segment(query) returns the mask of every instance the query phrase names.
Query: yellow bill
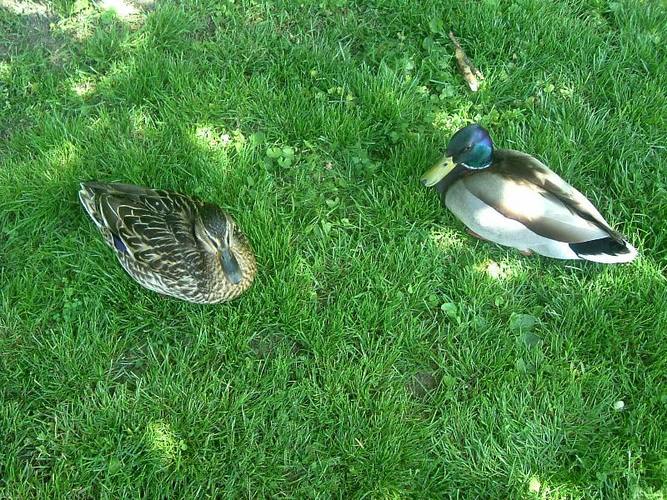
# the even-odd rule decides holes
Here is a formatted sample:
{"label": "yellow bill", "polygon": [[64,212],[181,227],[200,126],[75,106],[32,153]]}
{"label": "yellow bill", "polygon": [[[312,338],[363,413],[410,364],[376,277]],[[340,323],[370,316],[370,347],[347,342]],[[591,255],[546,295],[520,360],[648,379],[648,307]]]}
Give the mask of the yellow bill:
{"label": "yellow bill", "polygon": [[424,186],[429,187],[433,186],[443,179],[447,174],[453,170],[456,166],[451,157],[444,156],[442,159],[422,175],[421,182]]}

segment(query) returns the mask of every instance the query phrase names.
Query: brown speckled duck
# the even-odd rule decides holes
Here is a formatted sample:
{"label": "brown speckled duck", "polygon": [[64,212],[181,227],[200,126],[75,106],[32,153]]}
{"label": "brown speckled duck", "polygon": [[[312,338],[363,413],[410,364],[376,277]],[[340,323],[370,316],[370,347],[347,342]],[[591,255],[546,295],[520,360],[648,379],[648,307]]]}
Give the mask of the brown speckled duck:
{"label": "brown speckled duck", "polygon": [[141,285],[156,292],[194,303],[217,303],[229,301],[237,297],[250,287],[256,272],[256,262],[251,247],[230,216],[213,204],[205,203],[179,193],[118,183],[85,182],[81,184],[79,195],[81,203],[115,253],[123,268]]}

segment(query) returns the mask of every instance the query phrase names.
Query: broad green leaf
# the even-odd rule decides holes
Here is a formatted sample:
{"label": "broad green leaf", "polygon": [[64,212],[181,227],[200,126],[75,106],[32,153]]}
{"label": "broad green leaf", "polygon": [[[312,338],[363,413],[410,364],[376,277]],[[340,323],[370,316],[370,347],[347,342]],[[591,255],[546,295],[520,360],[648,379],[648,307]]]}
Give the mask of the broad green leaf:
{"label": "broad green leaf", "polygon": [[521,341],[528,347],[533,347],[539,345],[543,340],[541,337],[529,331],[526,331],[520,335]]}
{"label": "broad green leaf", "polygon": [[511,331],[529,331],[534,327],[537,322],[537,318],[529,314],[523,314],[513,313],[510,318],[510,323],[509,323]]}
{"label": "broad green leaf", "polygon": [[275,159],[280,158],[282,155],[282,151],[280,147],[269,147],[266,152],[266,156],[270,158]]}
{"label": "broad green leaf", "polygon": [[442,19],[438,18],[432,18],[429,22],[429,28],[432,33],[441,33],[443,30],[443,23]]}
{"label": "broad green leaf", "polygon": [[251,144],[256,145],[258,145],[264,143],[265,139],[265,134],[261,132],[256,132],[252,134],[251,133],[250,140]]}
{"label": "broad green leaf", "polygon": [[447,302],[449,303],[444,303],[441,305],[441,309],[446,315],[450,317],[455,318],[458,316],[458,308],[456,304],[455,303]]}

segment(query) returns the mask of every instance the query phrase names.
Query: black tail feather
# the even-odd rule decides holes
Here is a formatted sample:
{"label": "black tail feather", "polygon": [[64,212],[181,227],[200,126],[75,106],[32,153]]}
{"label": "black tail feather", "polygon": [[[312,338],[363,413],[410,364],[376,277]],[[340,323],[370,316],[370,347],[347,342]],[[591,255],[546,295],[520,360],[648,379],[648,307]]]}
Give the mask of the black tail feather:
{"label": "black tail feather", "polygon": [[621,255],[629,253],[630,251],[624,242],[620,242],[612,238],[608,237],[579,243],[572,243],[569,245],[577,255]]}
{"label": "black tail feather", "polygon": [[585,242],[569,244],[570,248],[582,259],[602,263],[625,263],[630,262],[635,259],[638,254],[636,249],[626,241],[610,237]]}

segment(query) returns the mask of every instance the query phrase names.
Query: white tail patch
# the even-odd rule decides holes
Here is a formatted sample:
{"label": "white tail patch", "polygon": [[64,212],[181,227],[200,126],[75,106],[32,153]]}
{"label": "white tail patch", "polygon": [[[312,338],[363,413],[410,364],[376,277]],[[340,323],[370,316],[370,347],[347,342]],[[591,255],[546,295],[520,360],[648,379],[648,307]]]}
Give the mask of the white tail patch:
{"label": "white tail patch", "polygon": [[626,241],[625,245],[628,252],[626,253],[616,255],[606,254],[596,254],[594,255],[578,254],[581,259],[603,264],[626,263],[633,261],[638,255],[636,248]]}

